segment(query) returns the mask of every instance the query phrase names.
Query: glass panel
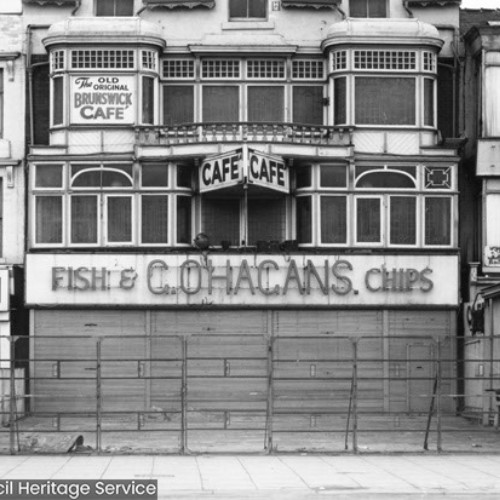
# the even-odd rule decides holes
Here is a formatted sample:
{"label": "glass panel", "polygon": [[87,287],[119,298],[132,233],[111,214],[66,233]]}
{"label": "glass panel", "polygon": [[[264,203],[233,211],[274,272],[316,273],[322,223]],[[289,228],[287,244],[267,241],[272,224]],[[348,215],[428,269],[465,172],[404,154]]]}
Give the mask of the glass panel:
{"label": "glass panel", "polygon": [[191,166],[185,166],[177,165],[177,186],[181,187],[192,188],[192,174],[193,170]]}
{"label": "glass panel", "polygon": [[282,122],[284,119],[284,87],[280,86],[249,86],[247,90],[248,92],[248,121],[253,122]]}
{"label": "glass panel", "polygon": [[416,197],[390,197],[390,244],[412,245],[416,244]]}
{"label": "glass panel", "polygon": [[162,195],[142,196],[142,243],[160,244],[161,243],[167,244],[168,240],[168,196]]}
{"label": "glass panel", "polygon": [[115,8],[114,10],[115,0],[96,0],[96,16],[114,16]]}
{"label": "glass panel", "polygon": [[102,170],[92,170],[80,173],[75,177],[72,183],[72,187],[101,187],[101,178]]}
{"label": "glass panel", "polygon": [[134,15],[133,8],[133,1],[135,0],[115,0],[115,15],[118,16],[132,16]]}
{"label": "glass panel", "polygon": [[247,4],[248,0],[229,0],[229,18],[247,18]]}
{"label": "glass panel", "polygon": [[311,187],[312,175],[312,169],[310,165],[305,167],[301,167],[297,168],[296,173],[296,188],[304,188]]}
{"label": "glass panel", "polygon": [[368,0],[368,16],[371,18],[382,18],[387,16],[386,9],[386,4],[387,0]]}
{"label": "glass panel", "polygon": [[192,240],[191,229],[191,197],[185,196],[177,196],[177,242],[189,244]]}
{"label": "glass panel", "polygon": [[71,196],[71,242],[76,243],[95,244],[98,240],[98,200],[97,196]]}
{"label": "glass panel", "polygon": [[194,88],[191,86],[163,86],[163,123],[166,125],[175,125],[185,123],[192,123],[194,120]]}
{"label": "glass panel", "polygon": [[364,175],[357,181],[356,186],[358,188],[415,188],[415,181],[406,175],[394,172],[382,171],[370,173]]}
{"label": "glass panel", "polygon": [[154,87],[155,79],[148,77],[142,77],[142,122],[146,124],[154,124]]}
{"label": "glass panel", "polygon": [[285,199],[250,199],[248,202],[248,220],[249,244],[254,245],[259,241],[283,241],[285,238],[286,222]]}
{"label": "glass panel", "polygon": [[425,200],[425,245],[451,245],[451,198],[437,197],[427,197]]}
{"label": "glass panel", "polygon": [[357,201],[357,231],[356,240],[360,243],[381,243],[381,200],[378,198],[359,198]]}
{"label": "glass panel", "polygon": [[332,243],[345,244],[347,241],[347,197],[321,196],[321,243]]}
{"label": "glass panel", "polygon": [[312,124],[323,124],[323,86],[293,86],[293,122],[297,123]]}
{"label": "glass panel", "polygon": [[367,5],[369,0],[349,0],[349,13],[350,17],[368,17],[368,9]]}
{"label": "glass panel", "polygon": [[36,197],[36,233],[35,237],[36,243],[40,243],[53,244],[62,243],[62,196],[44,196],[42,197]]}
{"label": "glass panel", "polygon": [[240,203],[239,199],[230,199],[216,200],[204,198],[202,204],[203,209],[202,216],[202,226],[203,230],[209,237],[212,245],[220,245],[222,241],[228,241],[232,245],[239,246],[240,242]]}
{"label": "glass panel", "polygon": [[434,84],[433,80],[426,78],[424,81],[424,125],[430,126],[434,126]]}
{"label": "glass panel", "polygon": [[102,172],[102,187],[132,187],[132,183],[130,178],[123,174],[119,172],[112,171],[104,169]]}
{"label": "glass panel", "polygon": [[36,165],[35,187],[40,188],[62,188],[62,177],[63,173],[62,169],[62,165]]}
{"label": "glass panel", "polygon": [[322,165],[320,168],[320,186],[323,187],[341,188],[347,186],[347,178],[346,174],[347,170],[346,166],[332,166]]}
{"label": "glass panel", "polygon": [[355,115],[357,124],[402,125],[415,125],[415,78],[380,78],[356,77],[355,82]]}
{"label": "glass panel", "polygon": [[346,113],[346,78],[336,78],[334,81],[334,124],[345,124],[347,120]]}
{"label": "glass panel", "polygon": [[203,121],[208,122],[235,122],[239,120],[239,87],[235,86],[203,86]]}
{"label": "glass panel", "polygon": [[267,0],[247,0],[248,4],[248,10],[250,18],[266,18],[266,4]]}
{"label": "glass panel", "polygon": [[298,243],[312,243],[312,196],[301,196],[296,198],[296,230]]}
{"label": "glass panel", "polygon": [[132,201],[131,197],[114,197],[107,197],[107,231],[108,235],[107,240],[109,242],[131,242],[132,238]]}
{"label": "glass panel", "polygon": [[142,187],[168,187],[168,166],[166,165],[156,164],[158,165],[142,165]]}
{"label": "glass panel", "polygon": [[63,124],[64,95],[63,90],[63,77],[53,78],[53,125]]}

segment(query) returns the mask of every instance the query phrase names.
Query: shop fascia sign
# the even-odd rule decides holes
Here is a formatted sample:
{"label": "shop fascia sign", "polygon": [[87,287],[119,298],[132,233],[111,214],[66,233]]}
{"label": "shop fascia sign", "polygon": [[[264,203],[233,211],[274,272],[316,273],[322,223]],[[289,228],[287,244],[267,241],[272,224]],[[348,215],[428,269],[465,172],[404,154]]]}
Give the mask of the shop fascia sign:
{"label": "shop fascia sign", "polygon": [[287,166],[281,157],[264,153],[244,146],[243,148],[219,155],[206,158],[201,165],[199,173],[200,179],[200,192],[206,192],[245,184],[258,186],[285,193],[289,193],[289,174]]}
{"label": "shop fascia sign", "polygon": [[454,256],[395,255],[391,256],[271,254],[267,255],[206,255],[193,253],[172,255],[80,255],[77,262],[75,256],[34,254],[27,257],[27,304],[89,304],[114,305],[127,304],[159,306],[166,305],[177,306],[202,304],[223,305],[381,305],[396,305],[403,306],[424,304],[431,305],[439,304],[456,305],[458,300],[458,257]]}

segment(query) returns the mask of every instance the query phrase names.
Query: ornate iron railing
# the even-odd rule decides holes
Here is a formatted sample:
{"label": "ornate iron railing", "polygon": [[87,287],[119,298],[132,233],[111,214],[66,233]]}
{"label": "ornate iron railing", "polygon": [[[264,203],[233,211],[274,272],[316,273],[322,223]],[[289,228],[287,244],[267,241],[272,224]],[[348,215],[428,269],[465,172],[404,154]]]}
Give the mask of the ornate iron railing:
{"label": "ornate iron railing", "polygon": [[136,142],[141,145],[176,145],[225,142],[249,142],[272,143],[306,144],[330,146],[346,146],[352,144],[352,127],[346,127],[274,122],[265,123],[249,122],[206,122],[202,123],[190,123],[175,125],[149,126],[136,127]]}

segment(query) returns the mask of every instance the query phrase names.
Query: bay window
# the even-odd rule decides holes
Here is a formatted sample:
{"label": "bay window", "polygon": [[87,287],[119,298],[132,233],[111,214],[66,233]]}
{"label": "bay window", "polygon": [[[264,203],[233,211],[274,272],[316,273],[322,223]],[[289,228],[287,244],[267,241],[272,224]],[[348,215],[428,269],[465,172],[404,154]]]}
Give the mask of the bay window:
{"label": "bay window", "polygon": [[413,248],[436,247],[451,247],[455,242],[453,220],[454,207],[457,195],[452,167],[424,166],[358,166],[313,164],[297,167],[295,179],[296,191],[295,203],[296,237],[300,246],[355,246],[373,248],[404,247]]}
{"label": "bay window", "polygon": [[161,246],[189,245],[192,239],[191,216],[192,193],[191,182],[192,169],[190,165],[156,163],[139,165],[124,163],[103,163],[89,162],[73,164],[41,164],[33,166],[32,184],[33,216],[32,240],[35,246],[60,246],[79,247],[134,246],[138,245]]}

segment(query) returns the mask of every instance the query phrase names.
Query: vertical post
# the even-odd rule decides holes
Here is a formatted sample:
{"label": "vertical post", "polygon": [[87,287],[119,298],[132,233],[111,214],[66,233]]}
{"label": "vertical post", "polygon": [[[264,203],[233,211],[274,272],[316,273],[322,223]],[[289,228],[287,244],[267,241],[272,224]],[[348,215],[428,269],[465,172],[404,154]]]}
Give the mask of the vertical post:
{"label": "vertical post", "polygon": [[181,338],[182,354],[182,369],[181,392],[181,436],[180,451],[182,454],[186,453],[187,447],[187,401],[187,363],[188,345],[188,341],[186,337]]}
{"label": "vertical post", "polygon": [[10,343],[10,356],[9,365],[10,369],[9,374],[10,374],[9,415],[9,427],[10,449],[11,454],[16,454],[15,437],[15,425],[16,407],[17,403],[16,399],[15,382],[15,365],[14,361],[15,357],[15,338],[11,336],[9,339]]}
{"label": "vertical post", "polygon": [[358,377],[358,340],[353,340],[353,399],[352,403],[353,425],[353,449],[354,453],[358,452],[357,434],[358,426],[358,407],[357,403],[358,393],[357,381]]}
{"label": "vertical post", "polygon": [[102,445],[101,439],[102,437],[101,433],[102,429],[102,394],[101,365],[102,343],[102,338],[98,338],[96,344],[96,448],[98,453],[102,452],[101,451]]}
{"label": "vertical post", "polygon": [[270,336],[268,340],[267,370],[268,378],[267,406],[266,417],[266,430],[265,443],[264,447],[268,454],[272,453],[273,449],[273,347],[274,339]]}
{"label": "vertical post", "polygon": [[436,345],[437,347],[436,374],[436,407],[437,435],[437,451],[440,452],[442,451],[442,439],[441,416],[442,411],[441,408],[441,390],[442,372],[441,374],[442,366],[442,358],[441,340],[438,340]]}

